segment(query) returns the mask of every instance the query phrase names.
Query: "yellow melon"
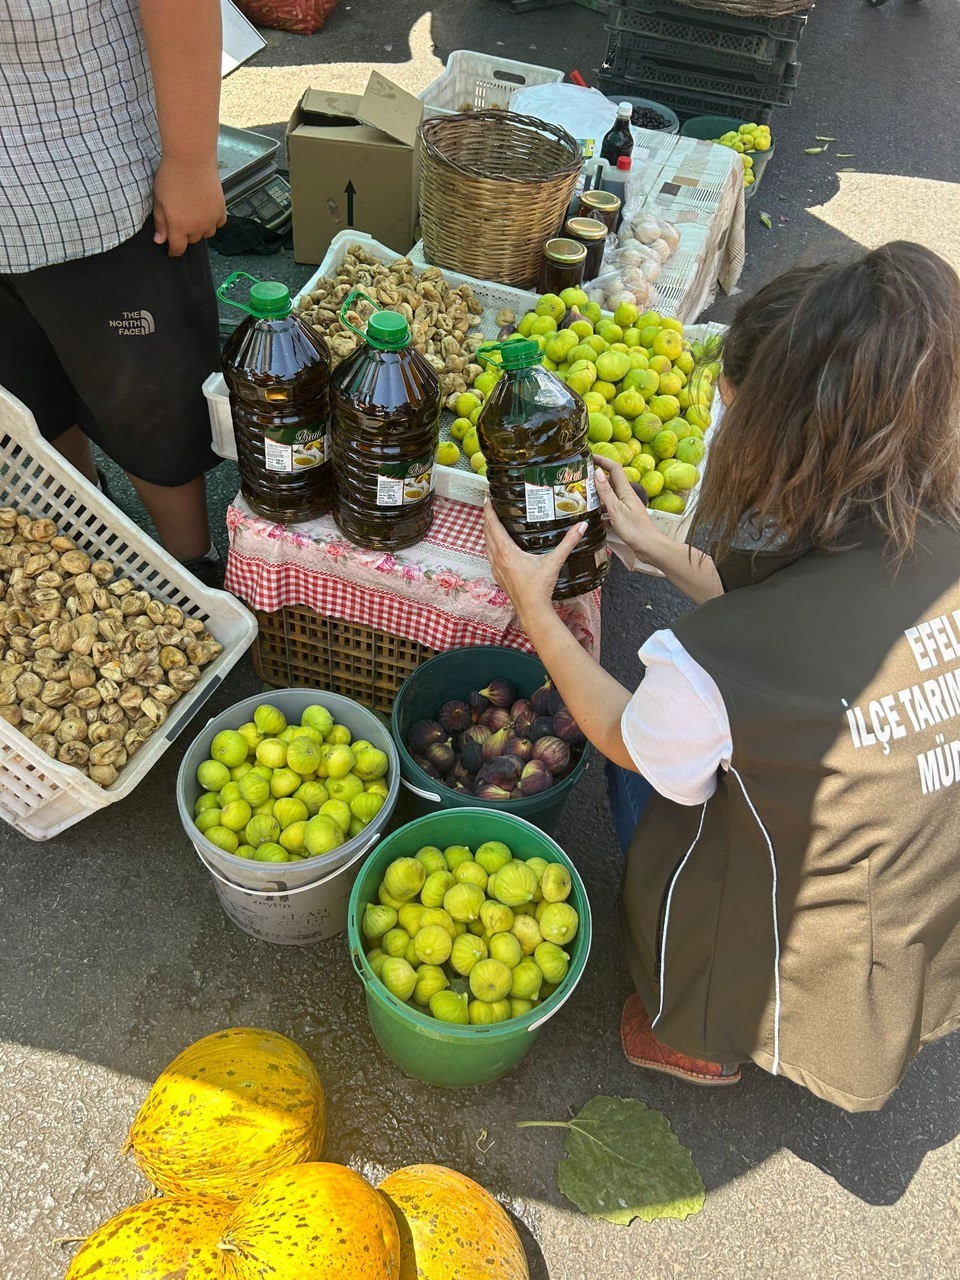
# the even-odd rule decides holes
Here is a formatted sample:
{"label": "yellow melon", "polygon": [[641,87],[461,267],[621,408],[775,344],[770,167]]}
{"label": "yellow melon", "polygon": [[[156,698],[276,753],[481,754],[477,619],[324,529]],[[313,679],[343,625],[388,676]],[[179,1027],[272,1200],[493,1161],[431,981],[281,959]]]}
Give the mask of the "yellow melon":
{"label": "yellow melon", "polygon": [[217,1245],[226,1223],[235,1206],[230,1202],[208,1198],[186,1198],[162,1197],[127,1208],[109,1220],[88,1237],[72,1260],[66,1274],[66,1280],[175,1280],[219,1280],[220,1256]]}
{"label": "yellow melon", "polygon": [[322,1150],[325,1128],[323,1087],[309,1057],[292,1041],[276,1032],[233,1027],[201,1039],[179,1054],[160,1075],[134,1119],[126,1145],[143,1171],[155,1186],[171,1194],[207,1194],[238,1200],[273,1170],[316,1158]]}
{"label": "yellow melon", "polygon": [[320,1162],[300,1164],[271,1174],[236,1207],[221,1238],[221,1280],[327,1280],[399,1280],[400,1248],[395,1220],[385,1199],[362,1177],[345,1166]]}
{"label": "yellow melon", "polygon": [[393,1209],[401,1240],[400,1280],[509,1280],[529,1280],[529,1271],[522,1243],[507,1213],[485,1189],[461,1173],[443,1166],[417,1165],[401,1169],[385,1179],[379,1186]]}

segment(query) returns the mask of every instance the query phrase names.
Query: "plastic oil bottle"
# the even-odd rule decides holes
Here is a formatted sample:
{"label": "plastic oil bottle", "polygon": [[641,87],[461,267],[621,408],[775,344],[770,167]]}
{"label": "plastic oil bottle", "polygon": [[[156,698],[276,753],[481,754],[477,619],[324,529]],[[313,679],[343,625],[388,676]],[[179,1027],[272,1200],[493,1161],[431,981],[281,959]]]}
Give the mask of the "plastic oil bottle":
{"label": "plastic oil bottle", "polygon": [[[333,478],[329,449],[330,408],[329,403],[330,355],[324,340],[293,313],[288,287],[278,282],[261,282],[239,271],[228,278],[217,292],[222,300],[248,313],[229,339],[223,351],[224,374],[229,390],[243,497],[254,512],[277,523],[298,524],[328,512],[332,506]],[[253,280],[246,305],[227,295],[239,278]]]}
{"label": "plastic oil bottle", "polygon": [[442,405],[439,377],[424,357],[411,346],[411,333],[405,317],[397,311],[375,309],[363,333],[349,322],[347,312],[363,294],[356,291],[344,300],[340,319],[364,340],[355,352],[337,367],[331,379],[332,447],[335,484],[334,517],[339,528],[355,544],[377,550],[398,550],[420,541],[429,530],[432,520],[439,418]]}
{"label": "plastic oil bottle", "polygon": [[555,375],[542,367],[542,353],[536,341],[516,339],[480,348],[480,358],[499,352],[502,374],[484,404],[477,426],[494,509],[515,541],[525,552],[544,553],[558,544],[572,524],[585,520],[589,528],[561,570],[554,596],[557,600],[579,595],[599,587],[607,574],[608,558],[595,482],[593,461],[587,445],[588,414],[584,402]]}

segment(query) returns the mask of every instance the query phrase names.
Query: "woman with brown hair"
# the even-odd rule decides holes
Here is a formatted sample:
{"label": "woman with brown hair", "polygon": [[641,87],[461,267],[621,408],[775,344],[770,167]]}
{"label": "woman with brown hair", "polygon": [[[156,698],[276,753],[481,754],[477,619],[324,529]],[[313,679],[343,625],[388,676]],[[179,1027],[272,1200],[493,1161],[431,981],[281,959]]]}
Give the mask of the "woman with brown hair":
{"label": "woman with brown hair", "polygon": [[559,690],[586,734],[612,764],[611,801],[622,841],[630,843],[623,890],[628,962],[637,991],[625,1005],[620,1034],[629,1060],[706,1085],[737,1082],[740,1062],[751,1060],[849,1110],[876,1110],[890,1097],[920,1047],[960,1026],[960,385],[960,279],[946,262],[918,245],[897,241],[846,265],[796,269],[774,281],[741,308],[725,340],[720,388],[727,409],[714,432],[696,520],[711,536],[712,556],[660,535],[619,468],[606,464],[597,485],[612,528],[643,560],[658,567],[700,607],[642,646],[646,675],[634,694],[608,675],[579,647],[553,613],[550,599],[559,568],[582,534],[576,527],[554,552],[538,557],[521,553],[487,507],[490,562]]}

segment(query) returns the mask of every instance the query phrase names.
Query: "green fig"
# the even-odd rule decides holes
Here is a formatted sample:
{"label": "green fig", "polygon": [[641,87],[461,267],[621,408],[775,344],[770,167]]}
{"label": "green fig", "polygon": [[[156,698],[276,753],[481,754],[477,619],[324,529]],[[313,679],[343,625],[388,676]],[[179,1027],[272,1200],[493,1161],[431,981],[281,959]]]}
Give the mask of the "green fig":
{"label": "green fig", "polygon": [[475,999],[469,1003],[468,1010],[469,1020],[472,1025],[489,1025],[507,1020],[511,1016],[510,1003],[508,999],[491,1002]]}
{"label": "green fig", "polygon": [[415,854],[416,858],[424,867],[427,875],[440,871],[449,871],[445,858],[440,849],[435,846],[424,846]]}
{"label": "green fig", "polygon": [[537,946],[544,940],[538,923],[533,917],[526,915],[516,915],[510,931],[518,938],[524,955],[532,956]]}
{"label": "green fig", "polygon": [[549,903],[566,901],[572,890],[572,881],[569,871],[562,863],[555,862],[548,864],[541,878],[541,890],[544,900]]}
{"label": "green fig", "polygon": [[438,908],[442,906],[445,894],[456,882],[454,875],[446,869],[445,863],[443,869],[428,874],[420,894],[421,901],[427,908]]}
{"label": "green fig", "polygon": [[438,966],[429,964],[422,964],[417,971],[417,980],[414,992],[414,1001],[421,1006],[428,1006],[432,996],[447,987],[448,981],[443,969]]}
{"label": "green fig", "polygon": [[472,859],[472,854],[468,847],[464,845],[454,845],[446,848],[443,852],[447,867],[451,872],[455,872],[458,866],[465,861]]}
{"label": "green fig", "polygon": [[423,863],[414,858],[405,858],[401,857],[389,864],[384,874],[383,885],[391,896],[403,902],[408,901],[420,893],[426,878],[426,873]]}
{"label": "green fig", "polygon": [[472,967],[469,977],[471,993],[479,1000],[490,1002],[503,1000],[511,994],[513,975],[515,971],[511,971],[503,962],[492,959],[483,959]]}
{"label": "green fig", "polygon": [[387,931],[380,939],[383,950],[391,957],[403,957],[411,940],[409,934],[401,928],[395,927]]}
{"label": "green fig", "polygon": [[458,864],[453,874],[457,883],[466,883],[478,886],[481,890],[485,890],[489,876],[480,865],[470,858]]}
{"label": "green fig", "polygon": [[512,908],[531,902],[539,889],[539,881],[535,872],[524,862],[515,860],[502,867],[496,874],[496,881],[494,895],[498,901]]}
{"label": "green fig", "polygon": [[427,908],[422,913],[419,924],[421,929],[434,925],[440,925],[447,931],[452,941],[458,936],[458,931],[455,923],[448,913],[441,908]]}
{"label": "green fig", "polygon": [[502,932],[493,935],[488,944],[489,956],[506,964],[508,968],[513,969],[520,963],[523,953],[519,940],[512,932]]}
{"label": "green fig", "polygon": [[498,841],[487,841],[479,846],[475,855],[475,860],[489,875],[493,875],[502,867],[513,859],[512,852],[506,844]]}
{"label": "green fig", "polygon": [[514,922],[514,913],[510,908],[495,900],[488,900],[481,905],[480,912],[480,919],[486,931],[492,934],[509,931],[512,927]]}
{"label": "green fig", "polygon": [[380,979],[389,992],[402,1001],[407,1002],[413,994],[418,976],[412,967],[405,959],[388,956],[383,962],[380,973]]}
{"label": "green fig", "polygon": [[455,884],[446,893],[444,897],[444,908],[454,921],[466,923],[479,919],[479,912],[484,900],[483,890],[472,884]]}
{"label": "green fig", "polygon": [[451,968],[464,977],[468,977],[475,965],[486,958],[488,953],[486,942],[470,933],[466,933],[457,937],[453,944],[450,959]]}
{"label": "green fig", "polygon": [[569,957],[560,947],[551,942],[544,942],[538,945],[534,953],[534,959],[544,977],[545,981],[554,985],[558,985],[565,979],[569,965]]}
{"label": "green fig", "polygon": [[439,966],[443,964],[450,956],[453,943],[448,933],[442,926],[437,924],[428,926],[419,930],[413,940],[414,949],[420,963]]}
{"label": "green fig", "polygon": [[398,917],[397,912],[391,908],[376,904],[368,903],[365,909],[361,927],[365,937],[372,939],[378,939],[396,926]]}
{"label": "green fig", "polygon": [[532,1001],[538,998],[543,980],[543,976],[539,967],[532,958],[526,957],[513,971],[507,970],[511,975],[511,983],[508,994],[512,997]]}
{"label": "green fig", "polygon": [[469,1024],[468,998],[465,992],[461,994],[448,989],[437,992],[430,997],[429,1008],[432,1015],[440,1021],[455,1024],[465,1025]]}
{"label": "green fig", "polygon": [[421,918],[425,909],[420,903],[406,903],[399,909],[396,922],[413,938],[422,926]]}
{"label": "green fig", "polygon": [[544,939],[548,942],[560,945],[571,941],[577,934],[579,922],[577,912],[565,902],[550,904],[543,912],[539,921],[539,927]]}

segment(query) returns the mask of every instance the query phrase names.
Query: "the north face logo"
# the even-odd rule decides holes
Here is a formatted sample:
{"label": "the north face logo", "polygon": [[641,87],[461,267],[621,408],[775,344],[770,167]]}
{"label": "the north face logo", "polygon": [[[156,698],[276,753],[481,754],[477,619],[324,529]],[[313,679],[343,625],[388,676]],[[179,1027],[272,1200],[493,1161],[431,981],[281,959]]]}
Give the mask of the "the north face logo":
{"label": "the north face logo", "polygon": [[123,311],[122,318],[109,321],[109,326],[118,331],[120,336],[144,336],[154,333],[156,328],[154,318],[150,312],[145,310]]}

